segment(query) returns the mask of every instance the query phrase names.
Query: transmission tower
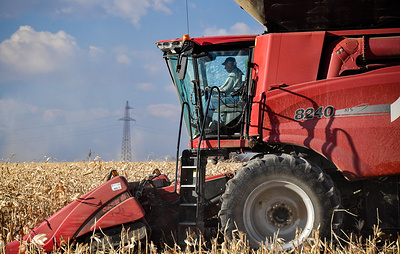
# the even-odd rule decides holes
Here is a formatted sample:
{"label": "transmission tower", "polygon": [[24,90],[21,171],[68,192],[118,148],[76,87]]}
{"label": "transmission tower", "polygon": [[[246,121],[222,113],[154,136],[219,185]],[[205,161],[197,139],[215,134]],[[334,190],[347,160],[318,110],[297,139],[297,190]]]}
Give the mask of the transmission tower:
{"label": "transmission tower", "polygon": [[122,118],[118,120],[120,121],[124,121],[123,132],[122,142],[121,157],[121,161],[131,161],[131,145],[130,126],[130,121],[136,121],[136,120],[130,117],[130,111],[128,110],[133,109],[133,108],[129,106],[128,101],[126,102],[125,111],[125,116]]}

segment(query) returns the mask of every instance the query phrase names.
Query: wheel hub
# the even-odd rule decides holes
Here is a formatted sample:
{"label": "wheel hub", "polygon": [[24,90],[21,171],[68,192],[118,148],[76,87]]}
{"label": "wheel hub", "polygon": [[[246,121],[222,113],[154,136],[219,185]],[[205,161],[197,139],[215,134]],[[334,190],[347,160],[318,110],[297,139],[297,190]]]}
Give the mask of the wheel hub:
{"label": "wheel hub", "polygon": [[281,202],[275,202],[266,212],[266,214],[267,220],[277,227],[282,228],[284,228],[290,226],[293,220],[293,211],[290,206],[285,203]]}
{"label": "wheel hub", "polygon": [[297,238],[297,229],[302,230],[299,237],[300,241],[310,235],[313,228],[313,224],[315,219],[315,212],[313,204],[310,198],[306,192],[294,183],[282,180],[272,180],[265,182],[254,189],[248,196],[243,208],[243,215],[245,230],[254,241],[259,242],[264,242],[266,238],[275,236],[279,231],[279,238],[286,240],[281,249],[288,249],[297,244],[292,241]]}

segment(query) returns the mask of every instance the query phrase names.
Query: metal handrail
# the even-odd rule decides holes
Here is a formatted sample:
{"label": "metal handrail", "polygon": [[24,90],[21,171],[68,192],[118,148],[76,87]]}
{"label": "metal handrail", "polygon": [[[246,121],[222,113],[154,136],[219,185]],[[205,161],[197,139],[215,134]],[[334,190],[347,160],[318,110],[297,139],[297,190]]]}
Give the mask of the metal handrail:
{"label": "metal handrail", "polygon": [[[211,89],[210,96],[208,100],[207,99],[207,104],[206,111],[203,117],[202,127],[201,129],[197,150],[197,162],[196,169],[200,168],[200,164],[201,162],[200,158],[201,148],[201,143],[204,135],[204,131],[206,122],[206,119],[208,115],[213,90],[217,90],[218,94],[218,106],[217,110],[218,114],[217,133],[218,143],[218,149],[220,149],[220,121],[221,123],[220,114],[220,102],[221,94],[220,89],[216,86],[212,86]],[[195,190],[198,195],[200,194],[198,188],[199,190],[199,172],[200,171],[196,170],[196,185]]]}
{"label": "metal handrail", "polygon": [[[180,120],[179,129],[178,138],[176,156],[176,161],[175,180],[175,192],[177,191],[178,169],[179,157],[180,143],[182,127],[183,118],[185,107],[186,105],[188,111],[189,119],[191,119],[190,107],[188,103],[186,102],[184,102],[182,103]],[[193,136],[192,132],[191,121],[189,121],[190,140],[191,144],[191,149],[193,149]]]}

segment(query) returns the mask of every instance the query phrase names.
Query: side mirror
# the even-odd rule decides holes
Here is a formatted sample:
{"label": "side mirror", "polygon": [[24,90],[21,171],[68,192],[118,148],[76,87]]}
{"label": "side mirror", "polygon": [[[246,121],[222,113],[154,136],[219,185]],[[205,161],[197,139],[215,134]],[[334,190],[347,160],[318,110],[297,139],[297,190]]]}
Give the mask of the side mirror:
{"label": "side mirror", "polygon": [[181,54],[178,59],[178,62],[176,66],[177,77],[179,80],[183,80],[185,78],[187,67],[188,56],[184,54]]}

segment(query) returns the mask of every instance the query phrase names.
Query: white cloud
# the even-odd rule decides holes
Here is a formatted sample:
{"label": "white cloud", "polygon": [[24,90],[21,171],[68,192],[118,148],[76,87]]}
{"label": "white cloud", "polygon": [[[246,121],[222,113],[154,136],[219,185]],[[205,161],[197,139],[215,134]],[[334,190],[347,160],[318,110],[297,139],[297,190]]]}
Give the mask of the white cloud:
{"label": "white cloud", "polygon": [[172,0],[154,0],[150,1],[152,2],[153,9],[158,10],[156,11],[161,11],[165,13],[170,14],[172,13],[170,9],[166,7],[165,3],[166,4],[168,4],[172,3]]}
{"label": "white cloud", "polygon": [[64,118],[66,114],[66,112],[60,109],[56,109],[58,108],[54,109],[48,109],[44,110],[43,115],[43,120],[46,122],[52,122],[56,120],[58,118]]}
{"label": "white cloud", "polygon": [[204,30],[203,34],[205,35],[203,36],[222,36],[227,35],[246,34],[258,34],[259,32],[252,29],[246,24],[241,22],[238,22],[228,29],[218,28],[215,26],[210,27]]}
{"label": "white cloud", "polygon": [[131,62],[131,57],[134,57],[135,59],[134,53],[126,47],[124,46],[119,46],[112,49],[112,53],[115,57],[115,60],[119,63],[124,64],[131,65],[132,61]]}
{"label": "white cloud", "polygon": [[228,31],[225,29],[219,29],[215,26],[211,26],[213,27],[210,27],[204,30],[203,35],[206,36],[219,36],[228,35]]}
{"label": "white cloud", "polygon": [[0,43],[0,61],[4,66],[21,73],[47,73],[64,67],[75,53],[78,49],[74,37],[65,33],[63,30],[53,34],[53,33],[46,31],[35,31],[31,26],[22,26],[9,38]]}
{"label": "white cloud", "polygon": [[258,33],[254,31],[246,24],[241,22],[239,22],[230,28],[231,33],[236,34],[253,34]]}
{"label": "white cloud", "polygon": [[89,46],[89,56],[92,57],[96,57],[104,53],[104,50],[98,47],[94,46]]}
{"label": "white cloud", "polygon": [[146,108],[149,113],[154,116],[169,119],[174,119],[172,120],[178,119],[180,111],[180,110],[179,106],[170,104],[152,104],[154,105],[150,105]]}
{"label": "white cloud", "polygon": [[136,87],[141,90],[146,91],[151,91],[155,89],[155,88],[154,84],[148,82],[146,83],[142,83],[136,84]]}
{"label": "white cloud", "polygon": [[130,65],[131,64],[131,60],[130,59],[127,55],[123,54],[118,54],[116,57],[117,62],[120,63],[126,64]]}
{"label": "white cloud", "polygon": [[164,90],[170,92],[174,92],[175,94],[176,90],[175,86],[171,83],[171,85],[168,85],[164,87]]}
{"label": "white cloud", "polygon": [[110,5],[107,4],[105,8],[108,13],[118,17],[130,20],[130,22],[136,26],[139,26],[139,22],[141,17],[147,14],[147,10],[150,6],[150,5],[149,1],[137,0],[131,1],[133,0],[113,0]]}
{"label": "white cloud", "polygon": [[[89,46],[88,57],[89,62],[90,60],[90,64],[94,64],[93,63],[97,64],[101,64],[107,56],[107,55],[106,51],[99,47],[95,46]],[[81,61],[79,62],[81,63],[85,62],[83,61],[85,60]],[[77,62],[76,67],[78,64]]]}
{"label": "white cloud", "polygon": [[64,2],[64,6],[58,9],[57,12],[67,14],[69,15],[75,13],[87,14],[91,15],[102,16],[106,15],[113,16],[128,20],[137,27],[140,27],[140,22],[141,18],[147,14],[150,9],[168,14],[172,13],[170,9],[166,6],[172,3],[172,0],[67,0],[60,0]]}
{"label": "white cloud", "polygon": [[[160,70],[159,66],[155,65],[154,66],[154,62],[153,64],[146,64],[142,67],[145,69],[151,72],[152,73],[156,73],[160,71]],[[166,67],[164,66],[163,66],[164,68]]]}

